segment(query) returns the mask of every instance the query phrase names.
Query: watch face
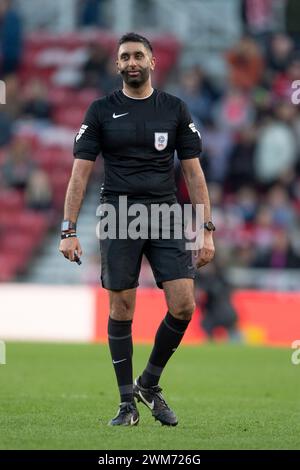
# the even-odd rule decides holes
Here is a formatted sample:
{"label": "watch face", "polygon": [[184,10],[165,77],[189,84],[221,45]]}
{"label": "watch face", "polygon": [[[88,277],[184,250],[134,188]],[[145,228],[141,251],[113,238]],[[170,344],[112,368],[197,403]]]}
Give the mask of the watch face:
{"label": "watch face", "polygon": [[76,223],[74,223],[68,220],[64,220],[61,225],[61,230],[62,232],[70,230],[76,230]]}
{"label": "watch face", "polygon": [[61,231],[65,231],[69,230],[69,221],[63,221],[61,225]]}
{"label": "watch face", "polygon": [[215,229],[215,228],[214,224],[210,221],[205,225],[207,229],[207,230],[212,231],[216,230]]}

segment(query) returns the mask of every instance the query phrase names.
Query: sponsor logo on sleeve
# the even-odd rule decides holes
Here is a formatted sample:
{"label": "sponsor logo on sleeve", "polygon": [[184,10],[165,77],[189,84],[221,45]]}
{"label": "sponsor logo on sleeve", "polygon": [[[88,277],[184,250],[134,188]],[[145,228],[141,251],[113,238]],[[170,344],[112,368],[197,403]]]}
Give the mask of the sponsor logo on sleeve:
{"label": "sponsor logo on sleeve", "polygon": [[191,132],[197,133],[200,139],[201,139],[201,135],[199,131],[197,129],[194,123],[193,122],[189,124],[189,128],[193,131]]}
{"label": "sponsor logo on sleeve", "polygon": [[88,127],[88,125],[82,125],[80,128],[80,129],[77,135],[76,134],[76,138],[75,139],[77,143],[78,141],[82,136]]}

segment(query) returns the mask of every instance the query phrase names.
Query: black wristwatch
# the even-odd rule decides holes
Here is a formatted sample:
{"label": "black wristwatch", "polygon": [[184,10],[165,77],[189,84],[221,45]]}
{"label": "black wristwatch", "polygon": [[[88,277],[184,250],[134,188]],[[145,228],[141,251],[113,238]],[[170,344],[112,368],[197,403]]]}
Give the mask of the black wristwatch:
{"label": "black wristwatch", "polygon": [[66,232],[70,230],[75,230],[76,232],[76,223],[73,222],[68,220],[63,220],[62,224],[61,225],[61,232]]}
{"label": "black wristwatch", "polygon": [[216,229],[215,225],[211,222],[213,221],[207,221],[209,222],[205,222],[203,225],[204,228],[210,232],[213,231],[217,230]]}

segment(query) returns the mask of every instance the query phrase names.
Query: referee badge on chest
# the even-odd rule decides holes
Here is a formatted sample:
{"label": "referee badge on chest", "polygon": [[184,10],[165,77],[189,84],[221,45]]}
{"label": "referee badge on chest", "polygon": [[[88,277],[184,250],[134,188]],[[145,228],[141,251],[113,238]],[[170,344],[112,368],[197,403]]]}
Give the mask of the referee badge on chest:
{"label": "referee badge on chest", "polygon": [[163,150],[167,147],[168,139],[168,133],[155,132],[155,147],[158,151],[162,151]]}

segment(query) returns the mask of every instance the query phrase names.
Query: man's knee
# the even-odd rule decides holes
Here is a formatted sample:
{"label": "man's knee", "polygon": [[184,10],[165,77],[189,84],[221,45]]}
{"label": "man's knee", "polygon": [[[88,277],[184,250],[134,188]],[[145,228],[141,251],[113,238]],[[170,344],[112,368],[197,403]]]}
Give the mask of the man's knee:
{"label": "man's knee", "polygon": [[191,320],[193,314],[196,307],[195,302],[194,300],[191,300],[184,302],[177,305],[170,309],[170,313],[176,318],[180,320],[184,320],[187,321]]}
{"label": "man's knee", "polygon": [[121,294],[115,294],[111,300],[110,305],[110,316],[115,320],[121,321],[132,320],[134,311],[135,303],[134,299],[129,298],[128,296],[124,296]]}

